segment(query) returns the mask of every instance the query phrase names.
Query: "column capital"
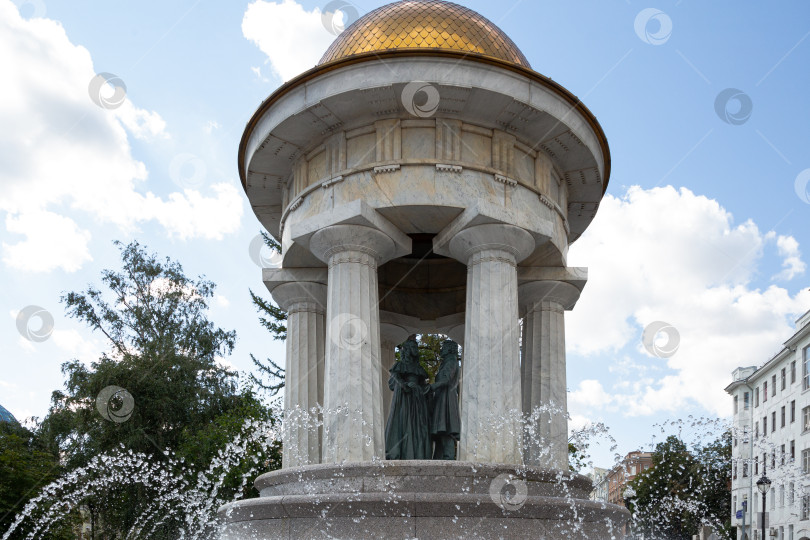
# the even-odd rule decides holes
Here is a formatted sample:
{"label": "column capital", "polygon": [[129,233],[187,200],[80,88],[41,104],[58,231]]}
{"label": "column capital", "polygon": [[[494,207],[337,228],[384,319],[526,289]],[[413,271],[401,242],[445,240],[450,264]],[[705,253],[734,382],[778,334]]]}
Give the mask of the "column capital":
{"label": "column capital", "polygon": [[289,312],[295,304],[306,303],[312,304],[316,307],[316,311],[322,313],[326,311],[327,290],[327,286],[321,283],[307,282],[289,282],[278,285],[271,290],[271,294],[274,300],[282,310]]}
{"label": "column capital", "polygon": [[396,246],[393,240],[386,234],[376,229],[362,225],[352,225],[342,224],[327,227],[316,232],[310,240],[310,251],[319,259],[327,264],[334,255],[345,252],[358,252],[370,256],[377,264],[381,264],[396,256]]}
{"label": "column capital", "polygon": [[518,298],[521,316],[527,312],[534,311],[541,309],[543,303],[551,303],[558,304],[563,310],[571,310],[574,306],[579,298],[580,294],[580,290],[574,286],[566,282],[551,280],[545,280],[525,283],[518,287]]}
{"label": "column capital", "polygon": [[[385,260],[378,260],[377,265],[393,258],[409,254],[412,249],[412,241],[407,235],[362,200],[359,199],[336,207],[328,212],[320,214],[291,225],[290,236],[293,244],[308,250],[318,259],[324,262],[328,262],[329,241],[333,234],[341,244],[365,247],[385,256]],[[376,248],[363,244],[364,236],[376,244]],[[349,230],[358,231],[353,237]],[[353,229],[344,229],[349,226]]]}
{"label": "column capital", "polygon": [[483,251],[492,250],[511,255],[513,264],[517,264],[533,252],[535,245],[534,239],[530,233],[517,226],[505,224],[485,224],[474,226],[461,230],[452,237],[449,242],[449,251],[451,256],[464,264],[468,264],[474,255]]}

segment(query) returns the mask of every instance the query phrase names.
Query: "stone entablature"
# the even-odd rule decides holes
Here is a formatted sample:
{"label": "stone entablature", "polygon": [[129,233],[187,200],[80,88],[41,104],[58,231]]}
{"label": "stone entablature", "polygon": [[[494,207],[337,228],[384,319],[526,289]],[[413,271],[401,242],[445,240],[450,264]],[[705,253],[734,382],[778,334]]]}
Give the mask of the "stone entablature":
{"label": "stone entablature", "polygon": [[405,166],[456,166],[492,175],[494,180],[509,185],[519,184],[536,193],[566,220],[564,210],[568,207],[567,187],[560,171],[556,169],[549,155],[542,151],[535,150],[504,131],[486,128],[447,118],[415,119],[402,119],[394,118],[375,122],[349,131],[340,131],[299,158],[293,166],[293,173],[287,181],[283,191],[282,208],[282,223],[289,211],[289,205],[304,197],[317,187],[330,186],[334,179],[370,171],[377,173],[394,172]]}
{"label": "stone entablature", "polygon": [[[291,81],[274,94],[252,119],[240,149],[240,168],[244,186],[255,213],[267,230],[279,240],[289,225],[290,215],[319,198],[338,206],[377,184],[381,202],[398,182],[407,184],[414,177],[436,178],[435,184],[402,191],[430,196],[452,209],[467,208],[473,195],[509,206],[531,199],[527,212],[542,206],[553,221],[559,222],[557,250],[564,253],[568,244],[582,234],[594,216],[605,189],[609,172],[609,158],[601,130],[592,118],[559,89],[528,74],[477,61],[465,61],[461,70],[457,60],[446,58],[405,57],[332,66],[320,76]],[[441,97],[436,111],[426,118],[415,117],[402,103],[403,89],[413,81],[426,81]],[[465,197],[452,197],[456,191],[466,191],[469,183],[475,184]],[[447,212],[441,226],[454,218]],[[440,226],[424,232],[438,233]],[[404,199],[406,205],[421,204]]]}

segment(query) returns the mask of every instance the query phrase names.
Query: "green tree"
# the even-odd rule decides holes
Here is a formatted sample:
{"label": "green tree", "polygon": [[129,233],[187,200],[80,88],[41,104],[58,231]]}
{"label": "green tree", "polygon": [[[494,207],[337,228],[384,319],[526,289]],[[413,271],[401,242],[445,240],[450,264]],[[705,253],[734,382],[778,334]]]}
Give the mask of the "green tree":
{"label": "green tree", "polygon": [[638,532],[644,532],[656,538],[678,540],[697,534],[700,525],[711,526],[722,538],[730,538],[730,461],[731,455],[730,434],[726,433],[719,439],[704,447],[690,451],[682,440],[676,436],[669,436],[664,442],[657,444],[652,456],[653,466],[637,475],[629,485],[636,495],[628,500],[628,507],[633,515],[633,528]]}
{"label": "green tree", "polygon": [[[100,455],[126,451],[140,453],[157,462],[172,454],[185,462],[182,473],[192,486],[198,476],[240,431],[247,420],[273,421],[272,412],[263,405],[250,388],[239,384],[238,375],[222,366],[218,359],[231,354],[237,334],[217,327],[207,318],[208,300],[213,296],[215,284],[202,278],[187,279],[179,263],[147,253],[136,241],[125,246],[117,242],[122,258],[122,271],[102,271],[103,290],[90,286],[85,292],[70,292],[61,297],[69,314],[106,338],[110,349],[89,367],[76,360],[62,364],[66,390],[53,392],[51,408],[42,429],[63,455],[68,472],[84,466]],[[152,501],[153,493],[143,486],[125,485],[89,497],[84,503],[103,536],[120,537],[131,529],[136,520]],[[225,497],[257,495],[251,488],[241,489],[241,474],[253,461],[278,467],[280,445],[259,449],[227,474],[218,496]],[[127,417],[126,400],[100,404],[122,417],[114,422],[101,416],[96,400],[104,388],[114,385],[123,388],[132,398],[131,416]],[[163,523],[150,538],[175,538],[183,525],[184,515],[165,515]]]}
{"label": "green tree", "polygon": [[[0,422],[0,531],[8,530],[13,521],[16,513],[22,509],[27,501],[35,495],[41,487],[56,479],[62,470],[57,454],[44,442],[41,435],[16,423]],[[75,523],[70,521],[52,532],[52,539],[73,538],[71,528]],[[21,532],[11,538],[22,538],[24,533]]]}

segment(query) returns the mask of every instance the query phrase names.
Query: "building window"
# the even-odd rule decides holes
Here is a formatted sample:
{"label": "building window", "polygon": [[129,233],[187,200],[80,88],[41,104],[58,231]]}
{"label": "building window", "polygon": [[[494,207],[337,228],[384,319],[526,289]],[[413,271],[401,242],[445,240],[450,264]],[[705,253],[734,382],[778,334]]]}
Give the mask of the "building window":
{"label": "building window", "polygon": [[793,504],[794,502],[794,497],[795,491],[794,484],[792,481],[789,485],[788,498],[788,504]]}
{"label": "building window", "polygon": [[791,367],[791,384],[794,384],[796,381],[796,362],[797,361],[793,360],[790,365]]}
{"label": "building window", "polygon": [[759,389],[758,387],[754,389],[754,393],[755,407],[758,407],[759,405]]}
{"label": "building window", "polygon": [[787,379],[786,374],[786,368],[782,368],[781,371],[781,390],[785,390],[786,388],[786,384]]}
{"label": "building window", "polygon": [[779,426],[785,428],[786,422],[786,407],[782,405],[781,410],[781,426]]}
{"label": "building window", "polygon": [[768,419],[766,415],[764,418],[763,416],[763,437],[767,436],[768,430]]}
{"label": "building window", "polygon": [[733,495],[732,511],[735,512],[737,508],[737,499],[736,494],[734,497]]}
{"label": "building window", "polygon": [[744,405],[744,410],[749,410],[750,408],[750,397],[749,392],[744,392],[743,397],[744,395],[744,401],[743,399]]}
{"label": "building window", "polygon": [[803,450],[801,455],[802,457],[802,467],[801,469],[803,474],[806,474],[810,472],[810,449]]}
{"label": "building window", "polygon": [[733,414],[738,414],[738,397],[736,394],[733,398]]}
{"label": "building window", "polygon": [[792,440],[790,443],[790,459],[791,461],[795,460],[795,440]]}
{"label": "building window", "polygon": [[790,420],[791,423],[795,422],[795,416],[796,404],[794,399],[791,403],[791,407]]}
{"label": "building window", "polygon": [[758,438],[759,438],[759,422],[755,422],[755,439]]}
{"label": "building window", "polygon": [[777,425],[776,418],[776,411],[773,411],[772,414],[772,426],[771,431],[774,432],[775,432],[776,428],[776,423]]}
{"label": "building window", "polygon": [[803,432],[806,431],[810,430],[810,406],[803,408],[803,414],[802,412],[803,420]]}
{"label": "building window", "polygon": [[810,495],[806,495],[802,497],[800,520],[807,520],[810,516]]}
{"label": "building window", "polygon": [[772,377],[771,393],[771,397],[776,395],[777,377],[775,373]]}
{"label": "building window", "polygon": [[746,461],[743,462],[742,476],[743,478],[747,478],[748,476],[748,462]]}
{"label": "building window", "polygon": [[733,464],[733,479],[737,479],[737,463],[736,460]]}
{"label": "building window", "polygon": [[771,468],[772,470],[775,469],[776,465],[776,453],[775,449],[774,449],[771,454]]}
{"label": "building window", "polygon": [[759,460],[757,455],[754,459],[755,459],[754,464],[754,475],[757,476],[759,475]]}
{"label": "building window", "polygon": [[766,402],[768,398],[768,383],[766,380],[763,384],[763,396],[762,398],[763,402]]}
{"label": "building window", "polygon": [[786,454],[785,450],[785,446],[783,443],[781,446],[781,465],[785,465],[785,458]]}
{"label": "building window", "polygon": [[810,346],[803,348],[803,359],[802,363],[803,365],[803,390],[807,390],[810,386]]}

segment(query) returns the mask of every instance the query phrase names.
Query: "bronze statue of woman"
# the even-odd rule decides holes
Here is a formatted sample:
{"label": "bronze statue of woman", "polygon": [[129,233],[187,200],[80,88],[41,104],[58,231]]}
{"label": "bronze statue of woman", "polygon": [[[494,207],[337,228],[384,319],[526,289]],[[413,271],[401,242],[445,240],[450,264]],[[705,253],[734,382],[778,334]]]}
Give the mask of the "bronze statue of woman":
{"label": "bronze statue of woman", "polygon": [[433,459],[452,460],[456,459],[456,443],[459,439],[460,427],[460,419],[458,401],[459,370],[458,361],[458,344],[450,340],[442,342],[441,351],[441,363],[434,382],[431,387],[433,397],[430,424],[430,434],[435,444]]}
{"label": "bronze statue of woman", "polygon": [[400,347],[400,359],[390,370],[389,386],[393,394],[385,435],[386,460],[410,460],[431,458],[432,446],[429,434],[429,423],[426,393],[430,390],[427,372],[420,366],[418,345],[413,334]]}

